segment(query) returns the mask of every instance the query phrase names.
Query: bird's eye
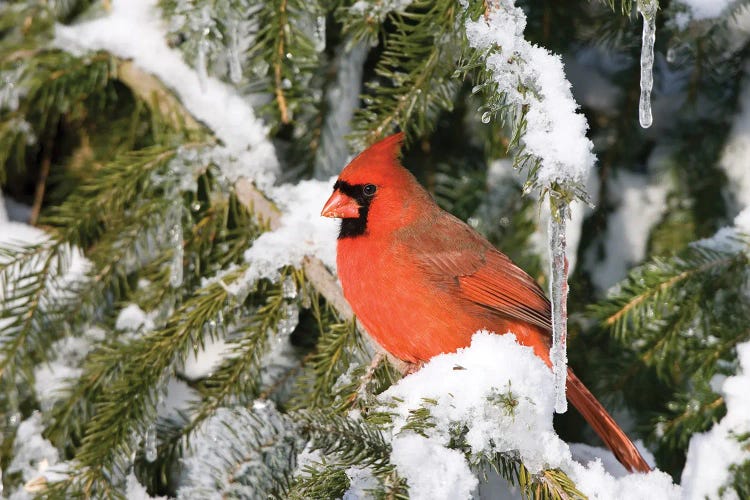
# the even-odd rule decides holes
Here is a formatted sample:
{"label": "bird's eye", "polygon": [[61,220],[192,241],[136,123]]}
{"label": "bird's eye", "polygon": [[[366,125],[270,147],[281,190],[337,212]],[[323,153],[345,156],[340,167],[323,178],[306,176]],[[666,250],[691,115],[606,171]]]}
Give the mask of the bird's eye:
{"label": "bird's eye", "polygon": [[367,196],[373,196],[378,188],[373,184],[366,184],[363,189],[363,193]]}

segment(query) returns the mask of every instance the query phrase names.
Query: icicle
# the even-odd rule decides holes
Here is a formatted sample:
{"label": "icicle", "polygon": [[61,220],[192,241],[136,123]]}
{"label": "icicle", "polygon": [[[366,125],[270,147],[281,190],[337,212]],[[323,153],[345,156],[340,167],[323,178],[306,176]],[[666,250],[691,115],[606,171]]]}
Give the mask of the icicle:
{"label": "icicle", "polygon": [[181,207],[178,203],[170,212],[167,222],[169,226],[169,242],[173,251],[172,259],[170,263],[170,285],[174,288],[181,286],[183,279],[183,261],[184,257],[183,240],[183,229],[181,219]]}
{"label": "icicle", "polygon": [[279,334],[282,340],[286,336],[290,335],[295,329],[299,322],[299,309],[296,303],[292,302],[288,302],[283,305],[282,316],[278,323],[277,328]]}
{"label": "icicle", "polygon": [[553,342],[550,352],[553,370],[555,394],[555,411],[563,414],[567,409],[566,386],[567,366],[567,354],[566,350],[567,332],[567,296],[568,292],[567,277],[568,266],[566,256],[566,223],[568,216],[569,207],[563,200],[549,199],[552,213],[549,224],[550,274],[550,290],[552,310],[552,328]]}
{"label": "icicle", "polygon": [[230,74],[230,78],[233,83],[238,84],[242,79],[242,68],[240,58],[238,20],[234,20],[230,22],[229,39],[229,49],[228,54]]}
{"label": "icicle", "polygon": [[156,428],[153,424],[149,426],[146,432],[144,440],[144,457],[147,462],[153,462],[157,459],[158,455],[157,446],[157,439]]}
{"label": "icicle", "polygon": [[325,49],[326,45],[326,17],[321,15],[317,17],[313,35],[314,47],[317,52],[321,52]]}
{"label": "icicle", "polygon": [[642,48],[640,62],[640,88],[641,90],[639,104],[639,120],[641,127],[648,128],[652,125],[651,94],[653,83],[653,74],[655,31],[656,14],[658,7],[658,0],[638,0],[637,6],[639,12],[643,18]]}

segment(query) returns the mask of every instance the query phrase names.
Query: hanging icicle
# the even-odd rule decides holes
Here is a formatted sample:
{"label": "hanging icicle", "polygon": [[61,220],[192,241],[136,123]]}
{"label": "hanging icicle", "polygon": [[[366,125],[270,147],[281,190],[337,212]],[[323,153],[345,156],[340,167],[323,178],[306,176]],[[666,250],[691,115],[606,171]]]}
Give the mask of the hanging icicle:
{"label": "hanging icicle", "polygon": [[658,0],[638,0],[637,4],[637,8],[643,19],[642,48],[640,62],[640,82],[639,121],[642,128],[649,128],[652,124],[651,93],[653,85],[653,74],[655,30],[656,13],[658,9]]}
{"label": "hanging icicle", "polygon": [[172,249],[172,258],[170,262],[170,285],[174,288],[181,286],[183,281],[183,262],[184,258],[183,239],[182,214],[182,206],[179,199],[170,210],[167,219],[169,243]]}
{"label": "hanging icicle", "polygon": [[569,212],[569,207],[565,201],[551,196],[550,200],[551,214],[548,231],[550,258],[550,291],[552,310],[552,329],[553,343],[550,352],[550,356],[552,363],[555,393],[555,412],[560,413],[567,411],[566,385],[567,369],[567,302],[568,288],[567,279],[568,265],[566,257],[566,223]]}
{"label": "hanging icicle", "polygon": [[153,424],[148,427],[144,439],[144,457],[147,462],[153,462],[158,458],[157,441],[156,426]]}

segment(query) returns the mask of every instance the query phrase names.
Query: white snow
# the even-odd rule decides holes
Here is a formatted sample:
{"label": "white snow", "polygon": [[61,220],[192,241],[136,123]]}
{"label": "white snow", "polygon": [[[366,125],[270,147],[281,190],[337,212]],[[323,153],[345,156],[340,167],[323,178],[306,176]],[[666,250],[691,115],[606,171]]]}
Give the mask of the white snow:
{"label": "white snow", "polygon": [[55,342],[52,347],[53,357],[52,361],[37,366],[34,371],[34,389],[42,411],[49,411],[62,395],[64,390],[70,387],[82,373],[81,363],[96,342],[101,342],[104,338],[105,332],[96,326],[87,329],[81,337],[75,337],[67,336]]}
{"label": "white snow", "polygon": [[730,134],[726,142],[720,159],[719,164],[728,177],[727,187],[734,197],[739,209],[750,206],[750,76],[746,75],[744,81],[742,90],[739,99],[739,112],[735,118]]}
{"label": "white snow", "polygon": [[125,495],[127,500],[166,500],[168,497],[153,497],[149,495],[145,487],[141,485],[133,472],[130,472],[126,479],[126,488]]}
{"label": "white snow", "polygon": [[609,194],[610,200],[616,207],[614,212],[608,217],[606,233],[602,237],[603,251],[601,256],[598,248],[592,245],[585,257],[587,268],[591,270],[592,281],[599,291],[606,291],[626,276],[629,269],[644,259],[651,229],[660,219],[666,208],[666,197],[668,190],[666,183],[656,179],[650,179],[646,176],[621,170],[611,177]]}
{"label": "white snow", "polygon": [[368,490],[375,490],[378,486],[378,481],[369,469],[357,467],[349,467],[345,472],[350,482],[349,488],[343,495],[342,500],[360,500],[368,498],[372,495],[368,494]]}
{"label": "white snow", "polygon": [[478,486],[478,480],[471,471],[467,462],[460,451],[446,448],[439,443],[416,434],[410,433],[394,437],[392,444],[391,463],[395,465],[402,476],[406,478],[409,488],[410,498],[416,500],[444,500],[470,498],[472,491]]}
{"label": "white snow", "polygon": [[733,2],[733,0],[679,0],[678,3],[684,5],[690,9],[693,20],[702,20],[715,18],[721,15],[727,7],[729,7]]}
{"label": "white snow", "polygon": [[[532,45],[522,37],[526,22],[526,17],[521,8],[513,6],[513,2],[497,2],[489,12],[487,19],[481,15],[477,21],[466,20],[466,32],[470,45],[480,50],[495,48],[486,58],[485,64],[498,86],[498,91],[505,94],[507,103],[513,106],[527,106],[527,127],[522,139],[526,152],[541,159],[541,166],[538,173],[539,184],[546,188],[553,183],[583,182],[595,162],[592,143],[585,137],[588,126],[584,116],[577,112],[577,107],[570,90],[570,83],[566,80],[561,59],[544,48]],[[534,91],[524,92],[519,90],[519,84]]]}
{"label": "white snow", "polygon": [[266,192],[283,212],[278,229],[262,234],[245,253],[244,258],[250,265],[244,276],[233,285],[238,288],[264,278],[274,280],[278,279],[278,270],[285,266],[300,266],[304,257],[308,255],[314,255],[319,258],[331,269],[335,269],[337,231],[339,226],[335,220],[319,216],[326,199],[331,195],[335,178],[328,181],[306,180],[294,185],[287,185],[271,188]]}
{"label": "white snow", "polygon": [[222,339],[215,339],[210,335],[203,335],[204,346],[189,355],[185,361],[184,365],[180,371],[185,378],[192,381],[208,377],[216,370],[232,351],[232,344]]}
{"label": "white snow", "polygon": [[[727,378],[723,383],[722,390],[727,409],[726,415],[707,432],[692,435],[689,445],[686,464],[682,476],[683,498],[690,500],[701,500],[705,498],[739,498],[728,482],[731,478],[729,466],[750,460],[750,449],[738,441],[737,437],[750,432],[750,390],[750,341],[737,345],[737,354],[740,365],[736,375]],[[726,485],[727,491],[720,496],[717,489]]]}
{"label": "white snow", "polygon": [[115,326],[116,330],[123,330],[131,332],[144,331],[150,331],[155,328],[154,319],[154,314],[145,312],[137,304],[129,304],[121,309],[116,319]]}
{"label": "white snow", "polygon": [[9,474],[20,472],[25,483],[42,475],[48,467],[57,463],[59,458],[57,449],[46,439],[42,435],[44,428],[42,421],[42,414],[38,411],[19,424],[14,444],[13,458],[7,470]]}
{"label": "white snow", "polygon": [[55,43],[57,47],[78,54],[96,50],[106,50],[119,57],[131,59],[142,69],[156,76],[176,93],[180,101],[193,116],[210,127],[226,147],[230,155],[236,157],[242,168],[224,169],[224,173],[232,182],[243,175],[266,187],[271,183],[278,164],[273,147],[266,137],[268,129],[256,116],[248,101],[231,87],[214,78],[206,76],[203,87],[199,75],[184,62],[179,51],[168,46],[166,37],[167,31],[159,13],[156,0],[112,0],[109,12],[100,18],[70,26],[57,25]]}
{"label": "white snow", "polygon": [[[520,346],[510,332],[502,336],[480,331],[474,336],[471,346],[455,353],[436,356],[419,371],[406,377],[379,396],[383,409],[393,415],[393,440],[398,472],[409,478],[419,460],[429,461],[429,467],[419,467],[421,476],[410,489],[411,494],[424,498],[443,487],[445,474],[450,474],[463,491],[469,491],[468,484],[476,484],[465,460],[459,455],[438,451],[449,443],[452,428],[467,426],[465,438],[471,453],[516,451],[532,474],[546,468],[562,468],[588,497],[611,500],[679,498],[679,487],[675,486],[667,474],[659,471],[616,478],[606,471],[599,460],[583,465],[573,461],[570,447],[557,436],[552,426],[554,399],[551,370],[528,347]],[[435,426],[424,430],[428,437],[416,439],[411,432],[400,432],[413,410],[422,406],[428,408]],[[469,494],[456,494],[452,496],[435,498],[469,498]]]}
{"label": "white snow", "polygon": [[733,226],[725,227],[720,229],[711,237],[693,242],[692,245],[697,246],[701,246],[728,253],[746,252],[748,251],[746,242],[741,239],[750,235],[750,206],[743,210],[735,217]]}

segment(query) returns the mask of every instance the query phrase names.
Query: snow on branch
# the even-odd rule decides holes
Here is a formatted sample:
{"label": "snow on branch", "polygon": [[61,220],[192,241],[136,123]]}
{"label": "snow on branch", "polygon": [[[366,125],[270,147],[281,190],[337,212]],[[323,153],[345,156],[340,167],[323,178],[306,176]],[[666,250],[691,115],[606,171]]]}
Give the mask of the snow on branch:
{"label": "snow on branch", "polygon": [[257,118],[248,100],[229,86],[214,78],[206,78],[204,82],[195,70],[185,63],[180,52],[167,44],[167,30],[157,8],[157,0],[112,0],[109,14],[90,21],[69,26],[61,25],[56,26],[55,46],[75,54],[99,50],[104,50],[124,59],[132,59],[136,66],[153,75],[174,92],[190,114],[212,130],[234,160],[222,166],[222,171],[232,182],[242,176],[246,176],[265,186],[270,185],[278,168],[278,163],[273,146],[267,138],[268,127]]}
{"label": "snow on branch", "polygon": [[566,474],[586,497],[612,499],[653,498],[668,499],[679,498],[680,490],[666,473],[656,470],[646,474],[633,474],[616,478],[606,471],[598,458],[584,466],[574,460],[569,445],[559,438],[551,425],[555,397],[551,382],[552,374],[531,348],[519,345],[511,331],[502,336],[483,331],[475,333],[471,346],[454,353],[436,356],[419,371],[402,379],[378,397],[383,412],[391,416],[392,429],[389,439],[392,446],[390,460],[408,481],[410,498],[469,498],[478,481],[472,468],[481,457],[501,453],[519,457],[532,476],[556,468]]}
{"label": "snow on branch", "polygon": [[[299,186],[285,185],[272,187],[278,165],[273,146],[267,137],[267,127],[256,117],[248,101],[225,84],[209,76],[202,84],[196,72],[183,61],[181,54],[166,44],[166,28],[160,20],[155,0],[114,0],[109,15],[81,24],[57,27],[56,46],[75,53],[99,50],[107,50],[120,57],[130,59],[118,63],[118,76],[137,95],[148,102],[154,94],[159,96],[159,112],[174,122],[193,129],[202,121],[226,147],[215,156],[230,158],[219,165],[224,175],[233,182],[239,200],[270,228],[248,251],[246,258],[252,265],[244,279],[245,288],[255,280],[277,276],[278,269],[288,265],[302,266],[309,281],[344,320],[353,319],[353,313],[345,299],[336,278],[328,269],[335,269],[335,222],[317,216],[329,193],[332,182],[308,181]],[[168,88],[174,91],[178,98],[173,98]]]}
{"label": "snow on branch", "polygon": [[738,494],[731,485],[732,477],[731,472],[732,468],[750,460],[750,451],[747,438],[750,433],[750,422],[748,418],[750,411],[750,394],[747,389],[750,382],[750,342],[743,342],[736,347],[740,366],[736,375],[726,378],[720,386],[726,403],[727,414],[707,432],[694,434],[690,440],[687,455],[687,461],[683,471],[681,481],[685,498],[731,498],[735,496],[739,498]]}
{"label": "snow on branch", "polygon": [[535,46],[522,37],[527,22],[523,10],[509,2],[492,1],[484,14],[474,21],[467,17],[465,28],[469,44],[483,54],[484,63],[500,100],[490,102],[490,110],[495,113],[506,110],[514,117],[514,127],[525,123],[520,137],[524,153],[539,161],[529,174],[529,185],[547,190],[552,189],[554,184],[561,184],[570,188],[583,182],[594,165],[593,143],[585,136],[588,126],[584,116],[577,111],[578,105],[573,99],[560,56],[551,53],[543,47]]}

